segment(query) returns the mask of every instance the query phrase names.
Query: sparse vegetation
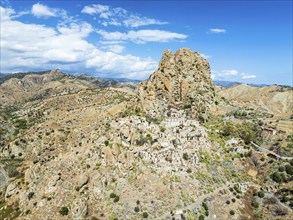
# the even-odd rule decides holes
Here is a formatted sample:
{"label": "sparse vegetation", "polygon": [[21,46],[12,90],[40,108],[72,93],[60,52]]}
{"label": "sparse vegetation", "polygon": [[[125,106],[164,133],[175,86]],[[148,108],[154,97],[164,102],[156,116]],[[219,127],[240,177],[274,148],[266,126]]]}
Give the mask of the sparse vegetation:
{"label": "sparse vegetation", "polygon": [[59,211],[60,214],[64,216],[67,215],[68,215],[69,211],[69,209],[68,208],[64,206],[65,207],[62,207]]}
{"label": "sparse vegetation", "polygon": [[263,191],[259,191],[258,194],[259,199],[260,198],[264,198],[265,195]]}
{"label": "sparse vegetation", "polygon": [[148,218],[148,216],[149,216],[147,212],[143,212],[143,218]]}

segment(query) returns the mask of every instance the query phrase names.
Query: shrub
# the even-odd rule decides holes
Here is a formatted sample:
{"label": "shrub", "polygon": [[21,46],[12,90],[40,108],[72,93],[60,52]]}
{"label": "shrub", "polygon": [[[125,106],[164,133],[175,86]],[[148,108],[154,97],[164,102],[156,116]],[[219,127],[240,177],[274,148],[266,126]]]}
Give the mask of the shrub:
{"label": "shrub", "polygon": [[234,203],[237,201],[235,200],[237,199],[233,198],[230,200]]}
{"label": "shrub", "polygon": [[183,153],[183,158],[184,160],[188,160],[188,154],[187,153]]}
{"label": "shrub", "polygon": [[282,166],[281,167],[280,166],[278,170],[280,171],[278,172],[284,172],[285,170],[286,169]]}
{"label": "shrub", "polygon": [[32,199],[35,193],[34,192],[30,192],[28,195],[28,200]]}
{"label": "shrub", "polygon": [[104,144],[107,146],[109,145],[109,141],[107,140],[103,142],[105,143]]}
{"label": "shrub", "polygon": [[116,202],[118,202],[120,198],[119,196],[116,196],[113,201]]}
{"label": "shrub", "polygon": [[143,213],[143,218],[148,218],[148,213],[146,212]]}
{"label": "shrub", "polygon": [[240,199],[240,195],[236,195],[236,198],[239,199]]}
{"label": "shrub", "polygon": [[292,175],[293,175],[293,166],[290,165],[286,165],[285,168],[287,174]]}
{"label": "shrub", "polygon": [[164,127],[160,127],[160,131],[163,132],[165,132],[166,128]]}
{"label": "shrub", "polygon": [[259,199],[260,198],[264,198],[265,195],[263,191],[259,191],[258,194]]}
{"label": "shrub", "polygon": [[200,215],[199,218],[199,220],[204,220],[204,216],[202,215]]}
{"label": "shrub", "polygon": [[234,185],[234,188],[237,193],[241,193],[242,192],[239,187],[239,185]]}
{"label": "shrub", "polygon": [[253,207],[257,209],[258,207],[259,209],[259,203],[257,201],[253,201],[252,204]]}
{"label": "shrub", "polygon": [[208,211],[208,207],[206,203],[204,202],[203,201],[202,205],[206,211]]}
{"label": "shrub", "polygon": [[67,207],[62,207],[59,211],[60,214],[64,216],[64,215],[68,215],[68,213],[69,211]]}
{"label": "shrub", "polygon": [[284,182],[285,178],[284,174],[283,173],[281,174],[277,172],[273,173],[271,176],[272,180],[273,180],[278,183],[280,183]]}
{"label": "shrub", "polygon": [[135,212],[139,212],[140,211],[139,207],[135,207],[134,210]]}
{"label": "shrub", "polygon": [[234,215],[235,213],[234,209],[233,211],[232,209],[229,213],[231,214],[229,215]]}
{"label": "shrub", "polygon": [[111,193],[110,196],[110,198],[115,198],[117,195],[115,193]]}
{"label": "shrub", "polygon": [[229,206],[230,203],[229,199],[228,201],[227,199],[226,204],[228,204]]}

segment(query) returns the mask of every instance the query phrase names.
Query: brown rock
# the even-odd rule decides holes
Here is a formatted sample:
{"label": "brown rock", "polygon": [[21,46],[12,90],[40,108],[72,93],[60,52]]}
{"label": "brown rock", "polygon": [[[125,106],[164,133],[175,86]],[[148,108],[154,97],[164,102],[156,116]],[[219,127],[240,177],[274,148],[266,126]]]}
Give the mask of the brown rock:
{"label": "brown rock", "polygon": [[142,82],[138,89],[138,93],[143,109],[152,115],[160,115],[165,114],[169,106],[189,109],[193,116],[200,116],[204,117],[208,116],[210,106],[214,104],[215,90],[214,84],[211,79],[210,66],[207,60],[202,57],[199,53],[193,52],[189,49],[179,49],[174,56],[170,50],[164,51],[163,56],[161,60],[157,71],[154,72],[146,82]]}

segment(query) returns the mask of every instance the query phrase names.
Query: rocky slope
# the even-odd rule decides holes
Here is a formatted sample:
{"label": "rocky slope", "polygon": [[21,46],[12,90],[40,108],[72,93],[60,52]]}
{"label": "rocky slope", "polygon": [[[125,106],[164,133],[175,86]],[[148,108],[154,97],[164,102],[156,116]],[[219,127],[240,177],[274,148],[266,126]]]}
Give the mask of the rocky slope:
{"label": "rocky slope", "polygon": [[211,79],[210,68],[208,61],[195,52],[193,52],[189,49],[180,49],[173,55],[170,50],[164,51],[162,58],[159,64],[158,70],[153,73],[146,82],[142,82],[138,89],[138,95],[141,101],[143,109],[153,115],[160,115],[167,111],[169,106],[181,109],[183,108],[190,109],[191,115],[196,117],[200,117],[204,119],[208,117],[210,106],[214,104],[215,90],[214,85]]}
{"label": "rocky slope", "polygon": [[219,95],[227,99],[239,102],[243,106],[249,106],[255,108],[260,108],[265,110],[273,114],[281,114],[292,113],[293,107],[293,88],[275,85],[263,87],[257,87],[241,84],[219,91]]}
{"label": "rocky slope", "polygon": [[[99,88],[93,85],[98,81],[92,77],[80,76],[71,78],[54,71],[39,77],[32,76],[21,79],[11,79],[4,83],[6,101],[0,112],[0,133],[4,140],[0,145],[0,219],[82,219],[94,220],[99,219],[195,219],[291,219],[293,215],[290,192],[292,185],[290,170],[290,164],[287,160],[281,161],[271,159],[266,153],[256,151],[249,144],[250,140],[257,141],[260,127],[258,123],[259,118],[246,118],[242,120],[225,115],[203,123],[216,106],[227,106],[232,109],[238,107],[218,97],[210,77],[208,62],[197,54],[187,49],[181,49],[174,55],[169,51],[165,51],[158,70],[138,88],[138,95],[132,91],[122,88]],[[34,97],[32,87],[36,93],[49,86],[55,89],[48,95],[32,101],[26,97]],[[7,93],[7,83],[12,85],[11,94]],[[15,108],[8,107],[8,103],[17,103]],[[26,95],[21,99],[21,90]],[[203,121],[198,121],[201,115]]]}
{"label": "rocky slope", "polygon": [[133,83],[120,83],[113,80],[105,80],[98,78],[85,75],[70,75],[62,73],[60,70],[56,69],[57,70],[46,71],[38,73],[22,73],[9,75],[2,79],[0,83],[0,100],[1,106],[8,106],[22,104],[30,101],[41,100],[48,97],[53,96],[66,94],[75,93],[82,90],[89,89],[99,88],[112,87],[124,88],[132,90],[134,86]]}

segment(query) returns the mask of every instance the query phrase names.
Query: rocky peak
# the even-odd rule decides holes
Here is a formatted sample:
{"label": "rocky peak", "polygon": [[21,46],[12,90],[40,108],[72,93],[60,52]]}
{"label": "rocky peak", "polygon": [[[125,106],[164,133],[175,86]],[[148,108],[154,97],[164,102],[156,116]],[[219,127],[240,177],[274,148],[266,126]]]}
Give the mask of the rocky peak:
{"label": "rocky peak", "polygon": [[151,114],[165,114],[169,107],[172,106],[180,109],[185,108],[193,116],[206,118],[208,115],[210,106],[214,103],[215,89],[214,85],[211,79],[210,66],[207,60],[205,59],[198,53],[186,48],[179,49],[173,56],[172,51],[168,50],[164,51],[158,69],[149,77],[148,81],[141,83],[138,90],[139,97],[141,101],[143,109]]}

